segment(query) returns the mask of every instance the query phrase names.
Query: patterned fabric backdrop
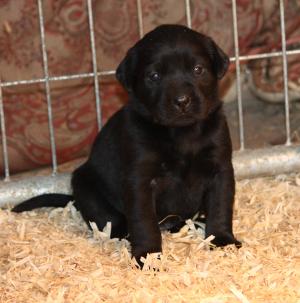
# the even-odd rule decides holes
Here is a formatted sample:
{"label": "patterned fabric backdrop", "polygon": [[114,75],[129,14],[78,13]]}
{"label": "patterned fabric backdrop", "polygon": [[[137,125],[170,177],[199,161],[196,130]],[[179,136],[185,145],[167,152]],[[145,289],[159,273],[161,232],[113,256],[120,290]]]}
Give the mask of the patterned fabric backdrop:
{"label": "patterned fabric backdrop", "polygon": [[[21,171],[47,165],[51,162],[46,102],[44,85],[25,85],[4,89],[4,103],[10,163],[10,167],[13,172]],[[39,78],[43,76],[37,6],[36,0],[1,0],[0,5],[0,76],[2,81],[8,81]],[[49,72],[51,76],[74,74],[92,71],[86,0],[49,0],[44,2],[45,24],[49,66]],[[83,79],[51,83],[54,121],[58,161],[61,163],[87,154],[91,144],[97,132],[93,86],[92,79]],[[122,0],[114,1],[98,0],[93,2],[98,67],[101,71],[115,69],[127,50],[138,38],[136,7],[136,0]],[[278,0],[238,0],[238,17],[240,54],[252,54],[280,49],[281,43]],[[233,46],[231,0],[204,0],[200,1],[194,0],[192,4],[192,18],[193,28],[210,35],[232,56]],[[247,64],[250,74],[250,85],[252,90],[263,99],[271,101],[282,101],[282,75],[281,59],[258,60]],[[184,0],[143,0],[144,31],[146,32],[163,23],[186,23]],[[126,94],[112,76],[101,80],[102,113],[104,122],[126,101]],[[300,1],[290,0],[286,2],[288,49],[299,47],[300,39]],[[299,72],[299,56],[292,56],[289,60],[291,100],[299,98],[300,87]],[[231,71],[221,84],[222,95],[228,100],[236,98],[231,92],[235,84],[234,64]],[[2,159],[0,165],[3,170]]]}

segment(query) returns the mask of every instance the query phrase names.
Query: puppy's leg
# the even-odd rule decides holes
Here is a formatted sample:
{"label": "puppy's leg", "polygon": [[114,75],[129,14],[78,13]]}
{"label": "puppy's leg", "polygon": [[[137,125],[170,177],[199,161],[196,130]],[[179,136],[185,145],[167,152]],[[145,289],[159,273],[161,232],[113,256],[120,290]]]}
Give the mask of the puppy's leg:
{"label": "puppy's leg", "polygon": [[112,238],[124,238],[128,233],[126,217],[114,208],[108,201],[116,201],[106,193],[105,187],[100,178],[92,178],[92,173],[82,169],[81,171],[77,170],[76,174],[72,178],[73,193],[75,201],[76,208],[81,212],[82,216],[89,226],[89,222],[95,222],[99,230],[101,230],[106,226],[107,222],[111,222],[112,226],[111,235]]}
{"label": "puppy's leg", "polygon": [[130,237],[130,241],[132,246],[132,254],[141,266],[140,260],[141,256],[146,257],[147,253],[160,252],[162,251],[161,242],[161,235],[155,210],[155,206],[152,199],[152,194],[150,184],[151,178],[144,178],[140,176],[136,176],[135,180],[130,182],[125,188],[124,198],[126,203],[126,213]]}
{"label": "puppy's leg", "polygon": [[85,221],[89,226],[89,222],[95,222],[99,230],[103,230],[107,223],[107,222],[111,222],[112,229],[111,230],[111,238],[124,238],[128,233],[126,220],[125,216],[120,213],[107,203],[105,199],[99,195],[92,193],[83,192],[83,196],[79,198],[77,195],[76,200],[76,206],[80,211]]}
{"label": "puppy's leg", "polygon": [[229,244],[234,244],[238,247],[241,247],[241,242],[235,239],[232,230],[232,222],[233,206],[235,190],[233,171],[232,166],[217,173],[212,182],[212,185],[209,189],[207,196],[206,233],[206,237],[214,234],[215,239],[211,242],[217,246],[225,246]]}

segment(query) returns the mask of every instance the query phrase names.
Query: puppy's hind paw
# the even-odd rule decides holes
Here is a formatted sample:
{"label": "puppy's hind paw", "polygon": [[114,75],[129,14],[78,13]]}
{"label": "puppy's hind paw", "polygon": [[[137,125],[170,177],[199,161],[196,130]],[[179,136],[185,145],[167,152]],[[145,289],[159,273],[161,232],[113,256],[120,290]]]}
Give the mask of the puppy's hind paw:
{"label": "puppy's hind paw", "polygon": [[238,247],[238,249],[242,247],[242,243],[236,239],[235,238],[233,235],[222,235],[220,236],[215,236],[215,237],[211,242],[214,246],[219,247],[223,247],[225,246],[234,244],[237,249]]}
{"label": "puppy's hind paw", "polygon": [[160,257],[162,253],[162,250],[161,245],[159,242],[156,246],[151,243],[153,245],[149,248],[150,244],[148,247],[140,246],[133,246],[132,249],[132,255],[135,259],[137,267],[144,270],[146,267],[149,268],[155,268],[157,267],[159,262],[160,262]]}
{"label": "puppy's hind paw", "polygon": [[146,255],[148,256],[144,257],[144,256],[139,257],[135,257],[136,265],[137,268],[143,270],[143,271],[145,270],[160,271],[161,263],[161,254],[160,252],[158,253],[151,253]]}

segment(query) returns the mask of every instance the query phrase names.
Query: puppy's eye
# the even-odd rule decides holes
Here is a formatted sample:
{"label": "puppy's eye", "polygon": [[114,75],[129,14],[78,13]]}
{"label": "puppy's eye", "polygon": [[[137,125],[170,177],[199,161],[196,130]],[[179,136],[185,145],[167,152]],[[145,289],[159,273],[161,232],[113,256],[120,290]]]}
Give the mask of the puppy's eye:
{"label": "puppy's eye", "polygon": [[198,76],[202,75],[204,71],[204,67],[200,65],[196,65],[194,68],[194,74]]}
{"label": "puppy's eye", "polygon": [[156,82],[160,80],[160,76],[158,72],[153,72],[149,73],[148,77],[151,81]]}

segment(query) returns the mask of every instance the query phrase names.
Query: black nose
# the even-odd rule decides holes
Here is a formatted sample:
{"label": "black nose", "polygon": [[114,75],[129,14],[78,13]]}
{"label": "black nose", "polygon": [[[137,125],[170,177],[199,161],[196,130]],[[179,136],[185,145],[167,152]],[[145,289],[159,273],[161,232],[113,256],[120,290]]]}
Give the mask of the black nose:
{"label": "black nose", "polygon": [[183,95],[179,96],[174,99],[174,103],[176,107],[182,110],[186,110],[190,105],[191,104],[191,100],[190,96],[186,95]]}

